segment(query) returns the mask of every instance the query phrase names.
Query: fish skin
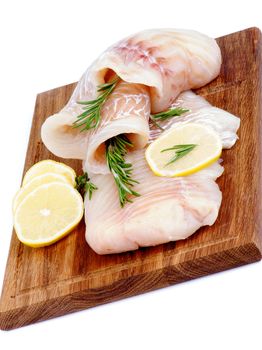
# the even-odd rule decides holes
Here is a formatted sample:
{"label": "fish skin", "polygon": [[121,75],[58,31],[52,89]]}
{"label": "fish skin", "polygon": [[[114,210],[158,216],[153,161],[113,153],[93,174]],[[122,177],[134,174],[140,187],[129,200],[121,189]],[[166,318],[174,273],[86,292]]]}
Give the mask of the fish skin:
{"label": "fish skin", "polygon": [[[139,182],[134,189],[142,195],[133,199],[133,203],[127,203],[124,208],[120,208],[117,190],[112,175],[92,175],[91,180],[100,189],[94,193],[91,202],[86,196],[85,203],[86,239],[91,248],[99,254],[112,254],[137,249],[144,246],[151,246],[181,239],[186,239],[202,226],[214,224],[219,212],[222,196],[218,186],[215,181],[222,174],[224,170],[219,161],[200,171],[189,176],[170,178],[155,176],[147,165],[144,154],[146,150],[139,150],[128,154],[127,161],[133,164],[133,170],[132,177]],[[173,107],[183,107],[191,110],[182,116],[172,118],[161,123],[162,127],[167,130],[181,122],[185,123],[193,121],[201,124],[208,125],[218,132],[221,138],[224,148],[232,147],[237,139],[236,133],[239,126],[239,118],[221,109],[212,106],[202,97],[190,91],[180,94],[174,103]],[[160,136],[160,130],[153,127],[150,132],[150,143]]]}
{"label": "fish skin", "polygon": [[[220,50],[215,40],[195,31],[179,29],[154,29],[140,32],[130,36],[116,43],[103,52],[93,64],[83,74],[66,106],[58,113],[46,119],[41,130],[41,136],[44,143],[51,152],[60,157],[85,160],[84,169],[90,172],[106,174],[108,170],[105,163],[105,159],[101,159],[97,162],[96,151],[99,147],[99,139],[102,143],[107,139],[121,133],[133,133],[134,149],[145,147],[149,137],[149,129],[146,123],[150,112],[155,113],[167,109],[172,103],[181,91],[202,86],[214,79],[219,73],[221,62],[221,55]],[[133,118],[133,114],[127,115],[121,119],[113,121],[115,126],[113,136],[108,124],[114,119],[114,113],[103,113],[100,129],[80,133],[78,129],[72,129],[71,125],[82,112],[82,107],[76,101],[91,100],[97,98],[97,86],[104,83],[108,76],[113,71],[128,85],[126,94],[133,94],[133,86],[147,86],[145,94],[149,95],[150,111],[146,110],[143,118]]]}

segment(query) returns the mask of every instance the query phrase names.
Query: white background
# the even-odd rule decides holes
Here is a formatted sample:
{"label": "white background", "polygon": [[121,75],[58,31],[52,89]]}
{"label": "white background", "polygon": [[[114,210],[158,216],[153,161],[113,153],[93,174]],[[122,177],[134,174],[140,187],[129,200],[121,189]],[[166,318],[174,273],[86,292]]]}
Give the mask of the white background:
{"label": "white background", "polygon": [[[88,66],[102,50],[120,38],[142,29],[157,27],[178,27],[195,29],[215,37],[253,26],[262,27],[262,15],[258,7],[260,1],[176,1],[172,0],[148,1],[139,0],[119,1],[46,1],[10,1],[1,1],[0,10],[0,117],[1,123],[0,150],[1,154],[0,205],[1,224],[0,237],[0,284],[2,282],[9,246],[12,225],[11,208],[12,197],[20,185],[36,94],[77,80]],[[8,332],[0,332],[0,349],[56,349],[86,348],[93,349],[202,349],[262,349],[262,342],[260,337],[262,306],[262,262],[240,268],[120,301]]]}

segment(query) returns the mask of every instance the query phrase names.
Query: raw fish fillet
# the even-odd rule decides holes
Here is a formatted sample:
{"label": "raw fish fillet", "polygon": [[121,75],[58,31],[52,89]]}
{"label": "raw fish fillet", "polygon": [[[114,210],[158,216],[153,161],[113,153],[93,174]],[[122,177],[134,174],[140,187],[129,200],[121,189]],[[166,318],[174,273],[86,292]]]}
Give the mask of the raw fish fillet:
{"label": "raw fish fillet", "polygon": [[[234,145],[238,138],[236,133],[240,125],[240,119],[234,115],[222,109],[213,106],[202,97],[190,91],[187,91],[180,94],[176,101],[170,106],[174,108],[178,107],[190,110],[180,116],[172,118],[163,122],[158,122],[163,129],[167,130],[180,124],[191,123],[195,123],[204,124],[210,127],[219,134],[221,139],[223,148],[228,149]],[[150,132],[150,137],[151,141],[157,138],[162,133],[160,129],[152,125]]]}
{"label": "raw fish fillet", "polygon": [[122,133],[128,133],[130,141],[134,143],[134,149],[141,148],[147,144],[149,136],[149,127],[148,120],[150,112],[150,102],[148,90],[146,86],[138,84],[132,84],[121,81],[116,87],[103,106],[101,114],[102,118],[98,128],[86,132],[82,132],[78,129],[72,128],[72,123],[75,121],[76,115],[81,113],[81,107],[76,106],[78,112],[71,113],[65,110],[63,110],[58,114],[52,116],[47,119],[42,126],[41,135],[43,141],[50,151],[56,155],[68,158],[85,159],[84,165],[85,171],[104,174],[109,172],[105,159],[105,149],[104,142],[108,139]]}
{"label": "raw fish fillet", "polygon": [[220,71],[221,63],[221,54],[220,49],[214,39],[196,31],[179,29],[156,29],[143,31],[124,39],[112,46],[103,53],[93,65],[90,72],[90,80],[95,81],[99,83],[103,82],[104,71],[109,68],[124,80],[128,82],[134,82],[150,86],[150,93],[152,108],[152,112],[156,113],[167,109],[179,94],[183,91],[200,87],[205,85],[217,77]]}
{"label": "raw fish fillet", "polygon": [[[192,121],[207,124],[219,132],[224,147],[231,147],[238,138],[235,134],[239,124],[238,120],[230,114],[211,106],[203,99],[190,92],[183,94],[175,101],[181,92],[206,85],[219,74],[221,63],[221,52],[215,40],[195,31],[166,29],[144,31],[124,39],[108,48],[90,67],[83,75],[66,106],[57,114],[48,118],[42,127],[42,139],[49,150],[60,157],[84,159],[84,170],[88,171],[91,180],[99,189],[93,193],[92,201],[85,197],[86,240],[95,251],[100,254],[116,253],[136,249],[140,246],[149,246],[189,237],[199,228],[205,225],[211,225],[216,221],[222,197],[215,179],[223,173],[223,167],[217,162],[211,166],[195,174],[185,177],[170,178],[156,177],[149,168],[145,160],[143,147],[157,137],[158,133],[154,128],[150,132],[148,122],[150,113],[155,113],[166,110],[172,105],[191,109],[186,115],[167,121],[167,125],[163,124],[164,128],[172,127],[173,123]],[[134,203],[127,203],[124,208],[120,207],[117,189],[114,180],[105,163],[104,150],[104,141],[119,134],[126,134],[134,144],[134,152],[130,152],[127,157],[134,169],[132,176],[140,182],[134,187],[142,196],[134,198]],[[97,97],[97,86],[106,82],[115,74],[122,79],[102,109],[101,125],[97,129],[82,133],[70,127],[82,110],[77,101],[91,100]]]}
{"label": "raw fish fillet", "polygon": [[[143,31],[124,39],[108,48],[88,69],[81,78],[67,105],[58,113],[48,118],[42,126],[41,134],[43,142],[50,151],[56,155],[65,158],[85,159],[84,169],[91,172],[104,174],[108,172],[102,152],[104,141],[116,135],[124,133],[131,134],[131,139],[134,143],[134,149],[143,148],[148,141],[149,133],[147,122],[150,111],[154,113],[167,109],[178,95],[182,91],[202,86],[210,82],[219,74],[221,63],[221,55],[220,50],[215,40],[195,31],[167,29],[156,29]],[[118,85],[107,104],[103,109],[101,125],[98,129],[80,133],[78,129],[72,129],[71,125],[82,112],[81,106],[76,101],[90,100],[97,97],[97,86],[109,80],[115,72],[124,81]],[[113,101],[117,94],[122,94],[122,101],[117,104]]]}
{"label": "raw fish fillet", "polygon": [[221,204],[222,195],[215,181],[223,172],[223,168],[217,162],[208,168],[190,176],[173,178],[156,177],[145,162],[143,149],[130,154],[128,160],[134,164],[133,177],[140,182],[135,188],[142,196],[135,198],[133,202],[126,204],[124,208],[120,208],[117,190],[112,174],[95,176],[91,179],[99,189],[93,194],[91,202],[86,196],[85,203],[86,240],[92,249],[99,254],[106,254],[123,252],[137,249],[144,246],[150,246],[187,238],[202,226],[214,224]]}
{"label": "raw fish fillet", "polygon": [[[214,224],[219,212],[222,196],[218,186],[215,181],[223,172],[223,168],[218,162],[190,176],[169,178],[155,176],[149,168],[145,160],[144,150],[139,150],[128,155],[128,159],[134,166],[133,177],[140,182],[134,188],[142,195],[133,199],[133,203],[127,203],[124,208],[120,208],[117,190],[112,175],[93,175],[91,181],[98,186],[99,190],[94,193],[91,202],[86,196],[85,205],[86,239],[91,248],[100,254],[116,253],[136,249],[142,246],[150,246],[186,238],[191,235],[202,226]],[[190,112],[183,116],[173,118],[160,124],[167,129],[181,122],[186,123],[192,121],[208,125],[216,130],[220,135],[224,148],[230,148],[237,139],[236,133],[239,126],[239,118],[218,108],[213,107],[202,97],[188,91],[180,95],[174,104],[176,106],[189,108]],[[150,143],[159,136],[159,130],[153,129],[150,134]]]}

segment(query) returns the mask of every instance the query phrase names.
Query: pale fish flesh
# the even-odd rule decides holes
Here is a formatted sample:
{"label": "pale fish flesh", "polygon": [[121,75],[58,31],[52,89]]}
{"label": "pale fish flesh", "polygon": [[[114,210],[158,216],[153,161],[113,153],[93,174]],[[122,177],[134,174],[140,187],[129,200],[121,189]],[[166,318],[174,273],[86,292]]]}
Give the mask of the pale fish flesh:
{"label": "pale fish flesh", "polygon": [[[143,31],[122,40],[108,48],[87,70],[82,76],[66,106],[58,113],[48,118],[42,126],[41,134],[43,142],[50,151],[56,155],[65,158],[85,159],[84,169],[90,172],[99,173],[109,173],[102,153],[104,141],[121,133],[129,133],[134,143],[134,150],[145,146],[148,140],[149,132],[147,121],[150,112],[155,113],[167,109],[172,103],[181,91],[202,86],[210,82],[219,74],[221,63],[221,55],[220,50],[215,40],[195,31],[167,29],[156,29]],[[73,123],[82,112],[82,107],[76,102],[97,98],[97,85],[107,82],[114,73],[127,83],[121,83],[115,90],[115,95],[121,87],[125,84],[125,91],[122,95],[123,100],[113,109],[113,113],[109,113],[109,107],[105,105],[100,127],[94,131],[82,132],[71,127]],[[141,99],[141,103],[137,103],[139,95]],[[113,92],[111,102],[115,106],[112,100],[115,96]],[[142,104],[147,105],[143,110]],[[136,116],[139,110],[140,115]]]}
{"label": "pale fish flesh", "polygon": [[[105,159],[105,149],[104,142],[108,139],[122,133],[128,133],[130,139],[133,143],[135,149],[144,147],[147,144],[149,136],[149,126],[148,121],[150,113],[150,100],[147,87],[140,84],[132,84],[121,81],[116,87],[105,103],[101,112],[102,118],[98,128],[82,132],[78,129],[72,127],[72,124],[75,120],[75,114],[67,111],[63,111],[48,118],[43,125],[41,132],[42,140],[51,152],[58,156],[69,158],[81,159],[85,159],[84,165],[85,171],[104,174],[109,172]],[[79,106],[76,114],[82,112]]]}
{"label": "pale fish flesh", "polygon": [[[171,108],[182,108],[188,110],[188,112],[184,113],[180,116],[172,118],[163,122],[157,122],[165,131],[180,124],[193,123],[205,124],[211,128],[219,134],[221,139],[223,148],[228,149],[234,145],[238,138],[236,133],[240,125],[240,119],[234,115],[224,110],[211,105],[206,99],[190,91],[187,91],[180,94],[176,101],[171,106]],[[150,140],[152,141],[162,134],[162,130],[152,125],[150,131]]]}
{"label": "pale fish flesh", "polygon": [[144,158],[144,151],[140,150],[130,154],[128,159],[134,166],[133,177],[140,182],[134,188],[142,195],[133,199],[133,203],[127,203],[124,208],[120,208],[117,189],[112,174],[92,176],[91,180],[99,189],[93,193],[91,202],[86,195],[85,203],[86,240],[92,249],[99,254],[117,253],[137,249],[144,246],[152,246],[189,237],[202,226],[214,224],[218,214],[222,198],[219,188],[214,180],[223,173],[223,167],[217,162],[208,168],[186,177],[168,178],[155,176],[149,168]]}
{"label": "pale fish flesh", "polygon": [[[218,186],[215,181],[223,172],[223,168],[218,161],[206,168],[190,176],[171,178],[158,177],[153,174],[145,161],[144,150],[140,150],[128,155],[128,159],[134,166],[133,177],[140,182],[134,188],[142,195],[133,199],[133,203],[127,203],[123,209],[119,205],[118,194],[112,175],[93,175],[91,179],[100,189],[94,193],[91,202],[86,196],[85,205],[86,239],[91,248],[100,254],[117,253],[137,249],[143,246],[150,246],[186,238],[190,236],[202,226],[214,224],[219,212],[222,196]],[[220,135],[224,148],[230,148],[237,139],[236,133],[239,126],[239,118],[218,108],[213,107],[202,97],[188,91],[180,95],[173,106],[191,109],[183,116],[175,117],[162,123],[161,126],[166,129],[172,127],[180,122],[186,123],[191,121],[208,125],[216,130]],[[150,142],[159,137],[159,129],[152,129],[150,135]]]}

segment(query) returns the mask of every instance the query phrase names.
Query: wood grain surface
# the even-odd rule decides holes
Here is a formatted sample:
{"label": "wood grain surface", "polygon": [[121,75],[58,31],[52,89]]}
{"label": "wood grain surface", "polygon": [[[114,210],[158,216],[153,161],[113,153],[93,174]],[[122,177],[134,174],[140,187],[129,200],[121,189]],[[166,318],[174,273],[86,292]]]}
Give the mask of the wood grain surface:
{"label": "wood grain surface", "polygon": [[[213,226],[202,228],[188,239],[131,252],[106,256],[99,256],[89,248],[84,238],[85,226],[83,220],[72,234],[53,245],[45,248],[32,249],[21,244],[13,231],[2,292],[0,308],[0,329],[10,329],[80,310],[104,303],[134,295],[256,261],[261,260],[261,150],[262,113],[261,106],[261,33],[255,27],[225,36],[217,39],[223,54],[223,63],[220,76],[210,84],[196,91],[213,104],[239,116],[241,120],[241,126],[238,134],[240,139],[232,149],[223,151],[225,173],[217,180],[224,196],[218,219]],[[40,127],[45,119],[61,109],[69,98],[76,84],[72,84],[42,93],[37,96],[34,115],[24,170],[25,171],[37,161],[50,158],[63,161],[81,173],[81,165],[80,161],[63,160],[53,156],[44,146],[40,138]]]}

